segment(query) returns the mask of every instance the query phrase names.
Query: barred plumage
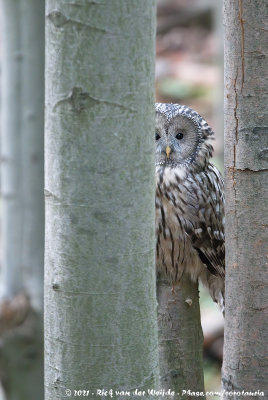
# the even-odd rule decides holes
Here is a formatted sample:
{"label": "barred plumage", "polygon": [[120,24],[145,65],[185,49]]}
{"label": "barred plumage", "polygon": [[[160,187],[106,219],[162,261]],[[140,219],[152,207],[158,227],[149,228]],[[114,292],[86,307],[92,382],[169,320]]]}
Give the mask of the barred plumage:
{"label": "barred plumage", "polygon": [[195,282],[199,277],[203,284],[207,286],[213,299],[224,309],[225,251],[224,244],[224,204],[223,181],[219,171],[209,161],[212,155],[213,149],[208,140],[213,137],[213,132],[204,119],[197,113],[188,107],[176,104],[166,104],[156,103],[156,110],[156,239],[157,269],[158,273],[164,273],[173,285],[179,282],[183,273],[188,273]]}

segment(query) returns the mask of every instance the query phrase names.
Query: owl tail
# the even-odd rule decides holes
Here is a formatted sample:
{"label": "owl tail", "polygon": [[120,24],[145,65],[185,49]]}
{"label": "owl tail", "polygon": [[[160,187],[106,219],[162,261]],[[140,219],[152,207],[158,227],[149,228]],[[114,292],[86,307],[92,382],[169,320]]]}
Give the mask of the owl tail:
{"label": "owl tail", "polygon": [[216,302],[224,317],[225,305],[225,283],[224,278],[218,275],[212,275],[207,269],[203,269],[201,274],[200,275],[200,279],[204,286],[208,288],[210,294],[214,302]]}
{"label": "owl tail", "polygon": [[225,297],[223,292],[222,294],[221,290],[218,294],[218,295],[216,299],[217,304],[219,307],[224,317],[225,317]]}

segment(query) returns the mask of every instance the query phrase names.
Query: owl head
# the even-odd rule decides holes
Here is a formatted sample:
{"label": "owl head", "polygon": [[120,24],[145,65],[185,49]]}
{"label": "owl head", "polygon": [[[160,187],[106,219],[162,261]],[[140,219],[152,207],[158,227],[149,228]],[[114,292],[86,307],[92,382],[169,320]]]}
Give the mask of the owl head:
{"label": "owl head", "polygon": [[204,166],[212,155],[213,147],[208,143],[208,139],[212,138],[214,134],[212,130],[204,119],[196,112],[192,109],[183,105],[175,104],[155,103],[156,117],[156,129],[155,133],[156,147],[156,165],[174,167],[186,167],[193,164]]}

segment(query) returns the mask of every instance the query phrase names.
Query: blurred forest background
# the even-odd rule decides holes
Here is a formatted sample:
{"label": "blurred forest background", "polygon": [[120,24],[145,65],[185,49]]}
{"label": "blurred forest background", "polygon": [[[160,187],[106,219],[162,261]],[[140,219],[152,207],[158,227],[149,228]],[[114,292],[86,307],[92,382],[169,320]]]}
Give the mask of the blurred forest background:
{"label": "blurred forest background", "polygon": [[[157,23],[156,68],[156,102],[169,102],[185,104],[193,108],[205,118],[215,132],[214,153],[213,161],[222,172],[223,168],[223,54],[222,31],[222,0],[158,0]],[[223,319],[221,314],[205,291],[201,288],[201,302],[202,324],[204,335],[204,354],[205,386],[208,391],[218,390],[220,386],[220,372],[222,360],[223,332]],[[4,397],[0,394],[0,400]]]}
{"label": "blurred forest background", "polygon": [[[156,63],[156,101],[161,102],[168,102],[189,105],[204,117],[215,132],[214,153],[213,163],[223,172],[223,47],[222,24],[222,1],[206,0],[158,0],[157,26]],[[204,357],[205,387],[207,391],[214,391],[220,388],[220,373],[222,360],[223,342],[223,317],[205,290],[200,286],[200,294],[202,325],[204,336]]]}

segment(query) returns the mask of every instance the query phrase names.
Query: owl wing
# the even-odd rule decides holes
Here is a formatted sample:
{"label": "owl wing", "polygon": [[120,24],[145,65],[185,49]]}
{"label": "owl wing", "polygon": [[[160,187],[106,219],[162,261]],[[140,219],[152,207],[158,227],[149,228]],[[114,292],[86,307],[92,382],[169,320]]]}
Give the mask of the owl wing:
{"label": "owl wing", "polygon": [[224,226],[224,188],[222,176],[215,166],[209,164],[207,169],[192,176],[191,194],[189,193],[188,200],[194,211],[195,216],[192,221],[193,223],[188,225],[187,234],[190,236],[193,246],[198,253],[200,258],[203,263],[213,275],[220,275],[223,279],[225,275],[225,249]]}

